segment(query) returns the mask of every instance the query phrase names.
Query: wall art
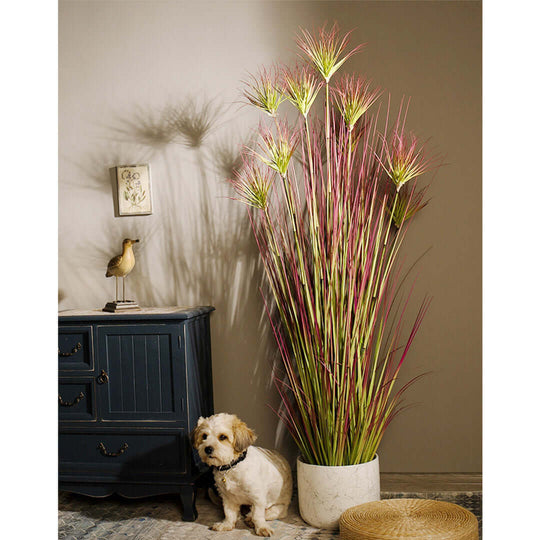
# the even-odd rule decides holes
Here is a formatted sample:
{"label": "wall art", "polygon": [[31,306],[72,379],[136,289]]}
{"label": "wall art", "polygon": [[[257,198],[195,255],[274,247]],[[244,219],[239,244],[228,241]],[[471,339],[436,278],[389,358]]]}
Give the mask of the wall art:
{"label": "wall art", "polygon": [[117,211],[119,216],[147,215],[152,213],[152,204],[150,174],[150,168],[148,164],[143,164],[139,165],[116,166],[117,196]]}

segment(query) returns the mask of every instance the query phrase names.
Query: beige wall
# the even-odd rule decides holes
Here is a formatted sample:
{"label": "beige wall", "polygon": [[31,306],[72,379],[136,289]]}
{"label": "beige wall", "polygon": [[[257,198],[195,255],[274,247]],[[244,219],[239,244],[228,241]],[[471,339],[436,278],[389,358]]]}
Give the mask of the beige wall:
{"label": "beige wall", "polygon": [[[126,236],[139,236],[138,264],[127,281],[129,290],[143,305],[212,304],[217,308],[212,317],[215,410],[236,412],[258,431],[261,445],[279,447],[292,459],[295,452],[271,409],[279,403],[270,381],[273,351],[258,290],[261,273],[256,249],[242,208],[228,198],[223,172],[260,118],[254,110],[240,106],[240,80],[260,65],[295,59],[294,35],[299,25],[311,28],[336,19],[344,29],[356,28],[353,39],[368,42],[368,49],[346,66],[371,78],[391,93],[394,104],[404,95],[413,96],[408,125],[424,138],[430,136],[448,164],[438,174],[430,191],[432,200],[411,228],[404,252],[410,264],[430,246],[431,250],[422,260],[411,306],[418,306],[425,293],[435,297],[409,357],[404,377],[430,370],[408,393],[408,402],[416,404],[390,426],[379,452],[383,472],[473,472],[481,470],[481,6],[479,2],[206,2],[194,1],[60,1],[59,26],[59,309],[100,307],[114,295],[114,283],[104,277],[106,264]],[[151,164],[155,213],[146,217],[114,218],[109,166],[143,162]],[[178,116],[185,122],[185,138],[169,140],[167,125]],[[191,120],[210,119],[212,128],[200,145]]]}

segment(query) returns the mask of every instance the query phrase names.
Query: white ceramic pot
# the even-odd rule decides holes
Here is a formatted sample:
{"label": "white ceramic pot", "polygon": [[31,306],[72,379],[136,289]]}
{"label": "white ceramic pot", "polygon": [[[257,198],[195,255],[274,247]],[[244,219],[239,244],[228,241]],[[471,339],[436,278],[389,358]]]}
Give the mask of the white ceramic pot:
{"label": "white ceramic pot", "polygon": [[337,529],[339,525],[339,518],[344,511],[351,507],[368,502],[380,500],[380,480],[378,455],[373,460],[367,463],[347,466],[326,466],[306,464],[298,457],[297,462],[298,493],[300,514],[304,521],[315,527],[329,529]]}

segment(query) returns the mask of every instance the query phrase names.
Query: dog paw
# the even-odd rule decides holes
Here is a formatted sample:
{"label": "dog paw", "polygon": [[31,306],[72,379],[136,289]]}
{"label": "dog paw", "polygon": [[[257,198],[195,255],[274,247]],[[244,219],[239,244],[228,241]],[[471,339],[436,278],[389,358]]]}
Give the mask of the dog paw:
{"label": "dog paw", "polygon": [[233,526],[228,523],[224,522],[216,522],[211,526],[211,530],[218,531],[229,531],[233,529]]}
{"label": "dog paw", "polygon": [[257,527],[255,531],[258,536],[268,537],[272,536],[274,530],[266,526],[262,526],[264,527]]}

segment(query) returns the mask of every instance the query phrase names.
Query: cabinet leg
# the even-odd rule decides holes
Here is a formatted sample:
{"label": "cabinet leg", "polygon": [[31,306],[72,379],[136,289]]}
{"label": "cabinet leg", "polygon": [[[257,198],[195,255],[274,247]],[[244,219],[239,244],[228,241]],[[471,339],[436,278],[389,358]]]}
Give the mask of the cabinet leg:
{"label": "cabinet leg", "polygon": [[180,489],[180,495],[181,501],[183,508],[183,521],[187,521],[191,522],[196,520],[198,515],[196,508],[196,486],[182,486]]}

